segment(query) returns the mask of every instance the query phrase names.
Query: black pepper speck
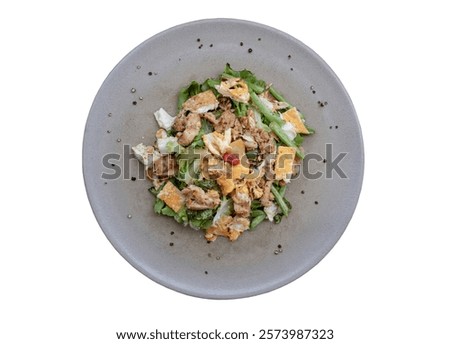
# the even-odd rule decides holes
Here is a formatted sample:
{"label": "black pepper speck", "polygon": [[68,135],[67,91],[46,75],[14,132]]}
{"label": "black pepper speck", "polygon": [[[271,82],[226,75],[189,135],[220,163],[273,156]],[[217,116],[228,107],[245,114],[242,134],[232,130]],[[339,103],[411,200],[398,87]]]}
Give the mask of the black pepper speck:
{"label": "black pepper speck", "polygon": [[149,73],[148,71],[148,75],[151,76],[154,74],[150,71]]}
{"label": "black pepper speck", "polygon": [[131,177],[131,181],[136,181],[136,177]]}
{"label": "black pepper speck", "polygon": [[174,243],[172,242],[168,244],[171,246],[174,246]]}
{"label": "black pepper speck", "polygon": [[197,42],[200,42],[200,38],[197,38]]}
{"label": "black pepper speck", "polygon": [[213,44],[210,44],[209,47],[213,47]]}
{"label": "black pepper speck", "polygon": [[252,51],[252,48],[249,48],[248,51],[248,53],[252,53],[253,49]]}
{"label": "black pepper speck", "polygon": [[316,201],[313,203],[317,205],[318,203],[318,201]]}
{"label": "black pepper speck", "polygon": [[243,46],[245,44],[242,42],[240,42],[240,46]]}
{"label": "black pepper speck", "polygon": [[137,105],[137,101],[133,101],[132,103],[133,105]]}
{"label": "black pepper speck", "polygon": [[301,190],[301,194],[304,194],[306,192],[303,190]]}
{"label": "black pepper speck", "polygon": [[291,55],[288,55],[288,59],[291,59]]}

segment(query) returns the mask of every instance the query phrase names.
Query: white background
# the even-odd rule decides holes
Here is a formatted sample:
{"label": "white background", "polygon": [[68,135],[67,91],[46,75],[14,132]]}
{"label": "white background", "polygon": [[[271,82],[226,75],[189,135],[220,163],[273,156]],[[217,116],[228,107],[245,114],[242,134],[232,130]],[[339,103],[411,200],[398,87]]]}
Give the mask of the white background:
{"label": "white background", "polygon": [[[0,5],[0,42],[1,128],[2,156],[0,174],[1,215],[0,258],[0,342],[8,343],[116,343],[115,331],[142,331],[160,329],[257,331],[262,328],[333,328],[335,333],[334,343],[447,343],[450,307],[448,194],[449,144],[449,13],[444,1],[381,1],[366,3],[359,1],[185,1],[180,4],[167,1],[87,1],[83,2],[5,1]],[[335,247],[318,266],[296,281],[280,289],[257,297],[228,301],[203,300],[183,295],[156,284],[131,267],[111,246],[96,222],[85,194],[81,166],[82,135],[91,103],[103,80],[120,59],[141,42],[164,29],[187,21],[215,17],[231,17],[255,21],[278,28],[298,38],[317,52],[339,76],[353,100],[363,130],[366,156],[365,180],[357,210],[346,232]]]}

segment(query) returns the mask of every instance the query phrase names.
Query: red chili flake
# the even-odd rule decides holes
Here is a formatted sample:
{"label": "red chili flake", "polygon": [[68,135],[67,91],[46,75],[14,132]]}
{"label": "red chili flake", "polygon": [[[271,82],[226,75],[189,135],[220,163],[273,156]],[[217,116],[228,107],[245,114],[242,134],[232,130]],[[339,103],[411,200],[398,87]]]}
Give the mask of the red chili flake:
{"label": "red chili flake", "polygon": [[235,154],[229,153],[225,153],[223,156],[223,160],[229,163],[233,166],[238,165],[240,161],[239,160],[239,156]]}

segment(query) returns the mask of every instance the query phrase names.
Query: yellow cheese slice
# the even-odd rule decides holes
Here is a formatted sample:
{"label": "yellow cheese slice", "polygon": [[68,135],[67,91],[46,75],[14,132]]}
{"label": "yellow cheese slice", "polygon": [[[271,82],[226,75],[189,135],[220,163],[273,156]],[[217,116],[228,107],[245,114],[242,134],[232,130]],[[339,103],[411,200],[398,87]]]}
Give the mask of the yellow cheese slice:
{"label": "yellow cheese slice", "polygon": [[288,175],[292,174],[293,170],[293,165],[295,157],[296,150],[292,147],[283,146],[279,146],[275,164],[275,179],[280,180],[288,178]]}
{"label": "yellow cheese slice", "polygon": [[241,163],[234,166],[231,166],[232,175],[232,179],[239,179],[244,178],[251,173],[249,168],[244,166]]}
{"label": "yellow cheese slice", "polygon": [[223,174],[217,179],[216,180],[221,189],[223,195],[227,195],[233,191],[235,187],[235,185],[232,179],[228,178],[227,178],[226,174]]}
{"label": "yellow cheese slice", "polygon": [[230,143],[231,151],[231,153],[238,155],[241,161],[243,157],[245,154],[246,148],[243,140],[241,138]]}
{"label": "yellow cheese slice", "polygon": [[177,212],[184,206],[185,200],[183,195],[180,190],[169,181],[168,181],[163,188],[159,193],[157,196],[160,199],[165,202],[166,205],[176,212]]}
{"label": "yellow cheese slice", "polygon": [[282,114],[282,118],[287,122],[291,123],[294,127],[296,132],[298,133],[305,134],[309,134],[309,132],[302,120],[300,114],[295,107],[293,107]]}

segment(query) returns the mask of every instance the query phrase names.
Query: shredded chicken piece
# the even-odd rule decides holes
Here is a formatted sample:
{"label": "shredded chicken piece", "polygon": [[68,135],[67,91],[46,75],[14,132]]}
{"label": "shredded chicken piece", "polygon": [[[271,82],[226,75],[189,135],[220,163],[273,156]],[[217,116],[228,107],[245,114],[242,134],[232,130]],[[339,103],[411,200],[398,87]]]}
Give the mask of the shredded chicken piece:
{"label": "shredded chicken piece", "polygon": [[160,178],[167,178],[172,176],[176,174],[177,170],[176,160],[175,157],[169,154],[164,154],[158,159],[153,162],[153,165],[152,172],[148,175],[153,177]]}
{"label": "shredded chicken piece", "polygon": [[219,104],[219,109],[223,110],[224,111],[231,110],[232,104],[230,98],[221,96],[218,98]]}
{"label": "shredded chicken piece", "polygon": [[263,190],[263,194],[260,200],[262,205],[265,207],[267,207],[271,205],[271,202],[274,198],[273,194],[271,192],[271,187],[273,182],[272,180],[268,180],[267,182],[266,180]]}
{"label": "shredded chicken piece", "polygon": [[207,229],[205,234],[205,238],[209,241],[215,241],[218,236],[222,236],[229,237],[229,231],[228,227],[231,222],[233,221],[233,217],[232,217],[228,215],[223,215],[217,222],[217,223]]}
{"label": "shredded chicken piece", "polygon": [[220,133],[224,132],[228,129],[232,129],[231,133],[233,141],[239,138],[242,133],[242,126],[239,120],[231,110],[225,110],[218,119],[215,119],[215,121],[208,119],[213,124],[215,131],[220,132]]}
{"label": "shredded chicken piece", "polygon": [[243,132],[243,129],[241,123],[237,118],[234,123],[234,125],[231,130],[231,132],[232,140],[234,141],[238,139],[239,139]]}
{"label": "shredded chicken piece", "polygon": [[222,236],[227,237],[231,241],[235,241],[240,235],[243,232],[249,228],[250,223],[249,219],[241,217],[233,217],[226,215],[221,217],[217,223],[206,230],[205,238],[209,241],[215,241],[218,236]]}
{"label": "shredded chicken piece", "polygon": [[236,119],[235,115],[232,111],[228,110],[222,113],[218,120],[216,125],[214,127],[215,130],[221,133],[225,131],[226,129],[231,128],[233,127]]}
{"label": "shredded chicken piece", "polygon": [[239,118],[241,124],[244,129],[248,129],[255,128],[256,126],[256,121],[254,113],[252,109],[249,109],[247,112],[247,116],[242,116],[244,117]]}
{"label": "shredded chicken piece", "polygon": [[193,185],[189,185],[188,187],[182,190],[182,194],[185,196],[187,208],[193,210],[198,210],[213,209],[217,207],[220,203],[220,197],[219,193],[215,190],[209,190],[206,192],[198,186]]}
{"label": "shredded chicken piece", "polygon": [[236,241],[241,234],[242,232],[230,228],[229,230],[229,234],[228,237],[230,241]]}
{"label": "shredded chicken piece", "polygon": [[186,146],[190,144],[194,139],[199,132],[201,128],[201,122],[200,115],[197,113],[190,113],[186,118],[185,127],[184,131],[178,139],[178,143],[183,146]]}
{"label": "shredded chicken piece", "polygon": [[176,117],[172,127],[175,131],[180,132],[184,130],[186,126],[186,118],[185,114],[180,112]]}
{"label": "shredded chicken piece", "polygon": [[159,177],[154,174],[152,168],[148,168],[146,171],[146,175],[147,177],[152,183],[155,188],[158,189],[170,178],[166,177]]}
{"label": "shredded chicken piece", "polygon": [[248,218],[236,216],[237,217],[234,217],[232,222],[229,225],[229,233],[230,231],[229,239],[232,241],[236,240],[242,232],[249,229],[250,222]]}
{"label": "shredded chicken piece", "polygon": [[217,120],[214,114],[215,113],[210,112],[206,112],[208,113],[201,114],[201,117],[205,119],[210,122],[213,126],[217,124]]}
{"label": "shredded chicken piece", "polygon": [[157,189],[158,189],[166,182],[168,178],[158,179],[160,178],[153,178],[152,181],[153,186]]}
{"label": "shredded chicken piece", "polygon": [[247,179],[247,185],[252,199],[258,199],[262,197],[263,195],[263,185],[265,184],[260,182],[262,181],[263,183],[263,179],[259,178],[255,179]]}
{"label": "shredded chicken piece", "polygon": [[222,159],[219,159],[214,156],[210,154],[207,155],[202,158],[202,174],[203,178],[208,179],[214,179],[218,178],[223,175],[224,171],[224,163]]}
{"label": "shredded chicken piece", "polygon": [[276,151],[276,147],[274,139],[269,133],[264,130],[260,128],[251,128],[251,134],[257,143],[260,151],[261,153],[268,154],[274,153]]}
{"label": "shredded chicken piece", "polygon": [[249,191],[248,188],[245,183],[243,184],[238,186],[237,185],[235,190],[232,195],[234,210],[237,216],[243,217],[247,217],[250,215],[251,207],[251,199],[249,195]]}

